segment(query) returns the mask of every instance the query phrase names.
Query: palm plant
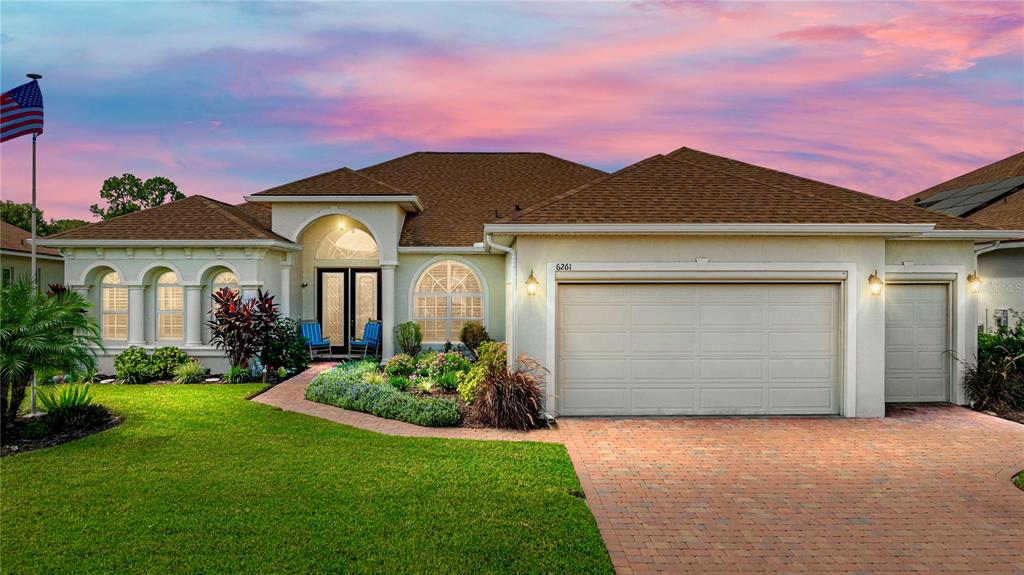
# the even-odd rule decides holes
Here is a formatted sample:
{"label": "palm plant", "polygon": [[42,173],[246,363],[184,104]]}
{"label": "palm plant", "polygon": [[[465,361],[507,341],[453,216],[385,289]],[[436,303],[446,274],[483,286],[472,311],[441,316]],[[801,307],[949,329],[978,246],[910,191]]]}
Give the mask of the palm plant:
{"label": "palm plant", "polygon": [[94,348],[102,348],[100,330],[96,321],[86,313],[90,306],[82,296],[71,290],[57,291],[51,296],[38,292],[29,281],[22,279],[0,288],[0,416],[4,427],[11,428],[34,373],[40,376],[57,373],[78,373],[95,368]]}

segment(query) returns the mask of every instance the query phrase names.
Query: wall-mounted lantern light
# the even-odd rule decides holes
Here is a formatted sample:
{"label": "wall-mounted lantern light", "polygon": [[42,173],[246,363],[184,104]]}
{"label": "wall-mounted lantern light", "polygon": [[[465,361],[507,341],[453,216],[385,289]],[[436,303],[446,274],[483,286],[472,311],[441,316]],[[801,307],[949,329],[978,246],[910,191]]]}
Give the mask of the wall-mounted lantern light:
{"label": "wall-mounted lantern light", "polygon": [[534,275],[532,269],[530,274],[526,281],[526,286],[527,294],[531,296],[536,295],[538,291],[540,283]]}
{"label": "wall-mounted lantern light", "polygon": [[880,295],[882,291],[884,285],[884,281],[877,274],[877,269],[875,272],[870,275],[868,279],[869,288],[872,295]]}
{"label": "wall-mounted lantern light", "polygon": [[974,294],[980,293],[982,286],[983,282],[981,278],[975,273],[969,273],[966,279],[968,286],[969,291]]}

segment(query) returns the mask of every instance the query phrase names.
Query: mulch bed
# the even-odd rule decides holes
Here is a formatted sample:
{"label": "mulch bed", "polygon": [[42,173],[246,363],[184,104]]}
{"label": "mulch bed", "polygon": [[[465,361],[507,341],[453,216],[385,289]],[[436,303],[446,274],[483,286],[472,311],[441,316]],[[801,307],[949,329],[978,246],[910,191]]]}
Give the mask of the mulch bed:
{"label": "mulch bed", "polygon": [[1018,423],[1024,424],[1024,411],[1005,410],[1007,411],[994,412],[990,411],[982,411],[983,413]]}
{"label": "mulch bed", "polygon": [[[0,440],[0,457],[11,455],[54,446],[78,439],[115,427],[123,422],[123,417],[112,413],[110,418],[106,421],[93,427],[65,432],[44,437],[28,439],[18,438],[9,438],[10,433],[4,433]],[[17,423],[24,424],[24,418]]]}

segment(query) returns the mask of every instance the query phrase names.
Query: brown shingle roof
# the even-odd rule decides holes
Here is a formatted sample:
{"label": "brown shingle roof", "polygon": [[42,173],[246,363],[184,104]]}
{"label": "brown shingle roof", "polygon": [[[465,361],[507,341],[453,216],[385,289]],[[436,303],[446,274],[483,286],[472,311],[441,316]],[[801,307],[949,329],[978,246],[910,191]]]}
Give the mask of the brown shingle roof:
{"label": "brown shingle roof", "polygon": [[1024,151],[961,175],[901,199],[900,202],[913,204],[915,200],[927,198],[939,192],[992,182],[1024,175]]}
{"label": "brown shingle roof", "polygon": [[345,196],[408,195],[409,193],[346,167],[323,173],[271,188],[254,194],[256,196]]}
{"label": "brown shingle roof", "polygon": [[417,152],[362,169],[360,173],[368,175],[418,196],[424,207],[423,211],[407,218],[399,245],[467,246],[483,240],[483,226],[515,211],[515,205],[527,206],[605,175],[602,171],[543,153],[467,153]]}
{"label": "brown shingle roof", "polygon": [[244,209],[199,195],[194,195],[184,199],[88,225],[51,236],[45,239],[78,240],[270,240],[289,241],[272,232],[256,217],[250,215],[251,209]]}
{"label": "brown shingle roof", "polygon": [[255,202],[245,202],[234,206],[248,215],[261,225],[265,230],[272,230],[272,205],[269,203]]}
{"label": "brown shingle roof", "polygon": [[682,148],[668,155],[657,155],[627,167],[607,177],[540,203],[502,221],[520,223],[930,223],[949,229],[979,229],[983,226],[842,188],[686,148]]}
{"label": "brown shingle roof", "polygon": [[[18,227],[6,222],[0,221],[0,249],[20,252],[31,253],[31,245],[28,241],[31,237],[31,233]],[[60,255],[59,251],[55,249],[42,247],[37,244],[37,253],[51,255]]]}

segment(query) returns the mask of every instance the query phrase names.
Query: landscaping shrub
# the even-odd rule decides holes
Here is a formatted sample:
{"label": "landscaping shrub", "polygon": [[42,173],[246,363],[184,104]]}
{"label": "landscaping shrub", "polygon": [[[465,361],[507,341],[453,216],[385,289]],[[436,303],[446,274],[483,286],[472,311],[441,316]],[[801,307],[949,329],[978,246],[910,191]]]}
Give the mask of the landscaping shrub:
{"label": "landscaping shrub", "polygon": [[975,364],[965,366],[963,384],[966,397],[978,409],[993,410],[999,412],[1009,410],[1024,411],[1024,321],[1018,321],[1013,328],[1001,327],[997,330],[978,334],[978,358]]}
{"label": "landscaping shrub", "polygon": [[397,376],[408,377],[414,375],[417,371],[417,360],[413,356],[405,354],[398,354],[388,360],[384,367],[385,374],[392,376]]}
{"label": "landscaping shrub", "polygon": [[221,378],[224,383],[232,384],[239,383],[244,383],[250,380],[251,378],[249,371],[246,367],[240,366],[233,366]]}
{"label": "landscaping shrub", "polygon": [[144,348],[137,346],[131,346],[115,356],[113,361],[117,379],[126,384],[144,384],[155,378],[155,371],[150,357]]}
{"label": "landscaping shrub", "polygon": [[494,369],[477,387],[474,400],[471,406],[471,415],[477,422],[494,427],[527,430],[537,427],[540,423],[540,416],[543,397],[542,385],[544,368],[532,358],[522,353],[513,368]]}
{"label": "landscaping shrub", "polygon": [[264,344],[260,355],[263,365],[276,369],[283,368],[292,373],[300,373],[309,367],[309,354],[305,345],[305,340],[299,331],[298,322],[290,318],[280,317],[271,329]]}
{"label": "landscaping shrub", "polygon": [[481,322],[471,321],[464,324],[461,333],[460,338],[471,357],[475,359],[477,356],[476,350],[482,343],[492,340]]}
{"label": "landscaping shrub", "polygon": [[428,377],[430,376],[433,363],[438,353],[434,351],[424,351],[416,356],[416,370],[414,374],[423,377]]}
{"label": "landscaping shrub", "polygon": [[196,359],[190,359],[190,360],[178,366],[174,372],[174,382],[181,384],[187,384],[202,383],[206,377],[208,370],[204,368],[202,364]]}
{"label": "landscaping shrub", "polygon": [[8,431],[14,428],[16,418],[35,373],[43,379],[55,373],[77,374],[95,368],[95,356],[92,347],[103,349],[99,326],[87,312],[89,305],[77,292],[66,290],[51,296],[41,293],[25,277],[0,288],[0,422]]}
{"label": "landscaping shrub", "polygon": [[51,433],[58,433],[92,428],[102,424],[112,418],[108,408],[98,404],[88,404],[46,412],[40,419]]}
{"label": "landscaping shrub", "polygon": [[315,378],[306,389],[306,399],[339,407],[373,414],[378,416],[407,422],[422,426],[439,427],[456,425],[462,417],[457,403],[446,399],[417,397],[394,388],[390,385],[374,385],[362,381],[365,375],[378,369],[376,361],[361,361],[348,363],[322,373]]}
{"label": "landscaping shrub", "polygon": [[373,385],[384,385],[388,383],[388,380],[384,374],[377,371],[367,371],[363,376],[363,381],[368,384]]}
{"label": "landscaping shrub", "polygon": [[441,376],[446,375],[454,375],[467,372],[470,368],[471,364],[461,353],[455,352],[437,353],[426,359],[426,374],[430,377],[436,379]]}
{"label": "landscaping shrub", "polygon": [[258,289],[256,297],[243,301],[239,292],[225,287],[214,293],[211,313],[211,319],[207,322],[211,330],[211,344],[224,350],[232,367],[245,366],[251,358],[259,356],[267,340],[272,333],[279,320],[280,313],[272,295]]}
{"label": "landscaping shrub", "polygon": [[458,380],[458,373],[445,373],[436,376],[432,379],[435,385],[444,392],[453,392],[457,390],[459,381]]}
{"label": "landscaping shrub", "polygon": [[49,385],[40,387],[37,394],[37,398],[43,410],[47,412],[84,406],[92,403],[92,396],[90,384],[66,384],[64,385]]}
{"label": "landscaping shrub", "polygon": [[398,325],[394,328],[396,344],[403,353],[411,356],[415,356],[420,352],[422,343],[422,336],[420,328],[417,323],[409,321]]}
{"label": "landscaping shrub", "polygon": [[188,355],[178,347],[170,346],[155,348],[150,358],[152,369],[153,377],[157,379],[169,379],[173,376],[177,367],[187,362],[189,359]]}
{"label": "landscaping shrub", "polygon": [[478,357],[477,362],[472,365],[468,372],[459,375],[457,388],[462,400],[468,404],[473,402],[479,384],[492,372],[497,369],[505,369],[507,361],[507,348],[505,343],[490,341],[482,344],[477,348]]}
{"label": "landscaping shrub", "polygon": [[411,388],[411,384],[410,380],[406,377],[402,376],[391,376],[388,381],[388,384],[400,391],[407,391]]}

